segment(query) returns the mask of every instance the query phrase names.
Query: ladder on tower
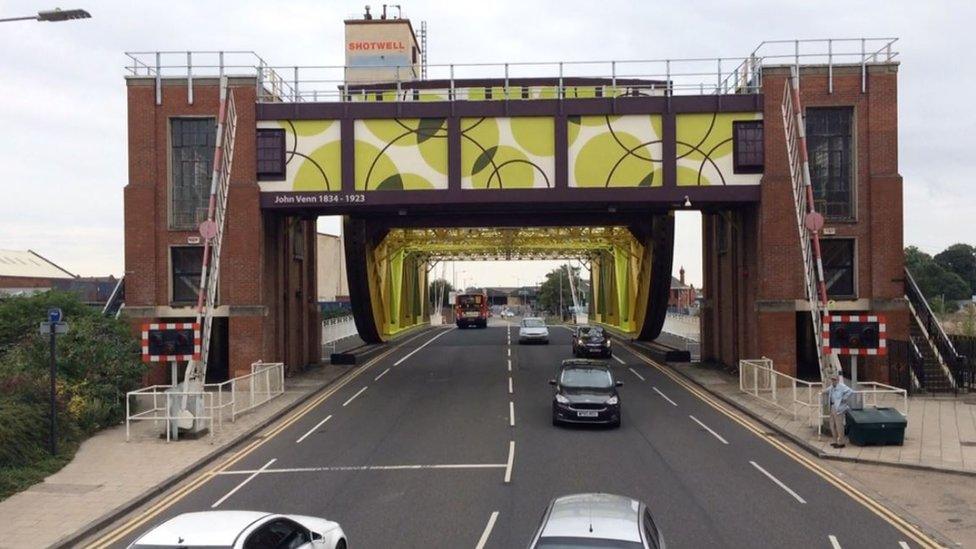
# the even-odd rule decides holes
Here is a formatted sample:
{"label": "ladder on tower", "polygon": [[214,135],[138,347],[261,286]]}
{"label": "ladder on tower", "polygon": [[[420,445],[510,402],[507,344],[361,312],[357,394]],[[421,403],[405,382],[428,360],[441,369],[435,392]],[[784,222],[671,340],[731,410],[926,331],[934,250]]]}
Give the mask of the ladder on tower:
{"label": "ladder on tower", "polygon": [[188,390],[201,390],[206,378],[206,374],[212,330],[213,317],[220,271],[221,248],[225,227],[230,178],[233,160],[235,131],[237,119],[233,93],[229,91],[226,77],[221,77],[219,110],[217,122],[213,168],[207,219],[200,224],[200,233],[204,240],[204,245],[200,285],[198,296],[196,321],[201,327],[201,339],[200,360],[191,361],[186,371],[184,387]]}
{"label": "ladder on tower", "polygon": [[827,383],[831,375],[839,371],[839,362],[835,355],[826,353],[823,327],[829,315],[825,281],[820,250],[819,232],[823,225],[823,216],[816,211],[809,166],[804,115],[800,101],[799,88],[799,76],[797,68],[793,67],[790,78],[786,79],[781,107],[783,118],[792,190],[794,199],[796,220],[804,269],[805,294],[808,299],[822,382]]}

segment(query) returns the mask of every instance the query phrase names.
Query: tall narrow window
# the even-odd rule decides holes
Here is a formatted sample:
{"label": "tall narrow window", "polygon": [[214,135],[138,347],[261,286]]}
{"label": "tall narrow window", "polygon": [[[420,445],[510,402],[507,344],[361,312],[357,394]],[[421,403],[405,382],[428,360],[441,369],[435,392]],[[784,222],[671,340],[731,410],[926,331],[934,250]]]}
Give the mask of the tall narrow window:
{"label": "tall narrow window", "polygon": [[821,244],[821,253],[823,264],[824,274],[828,296],[836,298],[856,298],[855,277],[855,252],[854,239],[822,239]]}
{"label": "tall narrow window", "polygon": [[806,126],[811,178],[817,210],[831,220],[850,220],[854,218],[853,167],[852,139],[853,109],[849,107],[840,108],[807,108],[806,113]]}
{"label": "tall narrow window", "polygon": [[763,121],[735,121],[733,125],[733,173],[740,174],[751,174],[762,173],[764,168]]}
{"label": "tall narrow window", "polygon": [[177,303],[196,303],[202,270],[203,246],[181,246],[171,248],[171,266],[172,302]]}
{"label": "tall narrow window", "polygon": [[171,175],[172,185],[170,195],[170,229],[193,230],[206,218],[212,172],[216,134],[215,118],[174,118],[171,122]]}
{"label": "tall narrow window", "polygon": [[258,129],[256,134],[257,156],[257,180],[285,180],[285,133],[283,129]]}

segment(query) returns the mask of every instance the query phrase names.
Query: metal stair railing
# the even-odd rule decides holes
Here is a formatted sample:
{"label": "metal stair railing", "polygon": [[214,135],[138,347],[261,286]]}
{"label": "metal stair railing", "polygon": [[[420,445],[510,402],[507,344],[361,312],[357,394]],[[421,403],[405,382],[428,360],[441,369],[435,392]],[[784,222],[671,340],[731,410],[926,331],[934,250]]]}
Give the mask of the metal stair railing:
{"label": "metal stair railing", "polygon": [[827,383],[830,375],[838,371],[836,358],[825,354],[822,327],[828,315],[826,289],[820,252],[819,231],[823,218],[816,212],[811,181],[806,143],[805,121],[799,94],[799,74],[793,66],[791,77],[786,79],[781,106],[783,117],[790,174],[804,275],[805,294],[808,299],[822,382]]}
{"label": "metal stair railing", "polygon": [[958,378],[966,366],[966,358],[959,354],[923,295],[907,267],[905,267],[905,296],[909,303],[911,312],[915,320],[921,328],[926,340],[942,367],[954,389],[958,391]]}
{"label": "metal stair railing", "polygon": [[118,281],[105,304],[102,311],[102,316],[111,316],[117,319],[120,315],[124,304],[124,275]]}
{"label": "metal stair railing", "polygon": [[205,380],[208,360],[214,310],[219,282],[221,250],[226,218],[226,211],[229,192],[230,176],[233,163],[234,141],[237,119],[233,93],[228,90],[227,77],[222,77],[220,83],[220,104],[217,125],[213,170],[207,220],[201,224],[201,233],[204,238],[203,260],[198,298],[196,322],[201,325],[201,339],[200,360],[190,362],[185,375],[185,383],[188,388],[191,383],[202,385]]}

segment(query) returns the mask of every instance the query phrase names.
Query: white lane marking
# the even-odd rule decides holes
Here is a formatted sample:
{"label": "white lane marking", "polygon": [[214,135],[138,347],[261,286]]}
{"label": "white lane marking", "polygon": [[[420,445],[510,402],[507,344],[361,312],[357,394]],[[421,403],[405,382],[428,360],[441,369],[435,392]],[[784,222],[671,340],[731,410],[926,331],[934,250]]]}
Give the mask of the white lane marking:
{"label": "white lane marking", "polygon": [[515,421],[514,404],[511,400],[510,403],[509,409],[510,415],[510,426],[513,427],[515,426]]}
{"label": "white lane marking", "polygon": [[389,471],[412,470],[449,470],[478,469],[504,469],[508,465],[503,463],[495,464],[488,463],[484,464],[421,464],[387,465],[341,466],[333,466],[248,470],[221,471],[215,475],[239,475],[260,473],[265,474],[325,472],[366,471]]}
{"label": "white lane marking", "polygon": [[476,546],[476,549],[483,549],[487,542],[493,529],[495,523],[499,514],[498,510],[491,513],[491,515],[479,540]]}
{"label": "white lane marking", "polygon": [[802,504],[806,504],[806,501],[794,491],[778,479],[755,462],[750,460],[750,464],[765,475],[793,497]]}
{"label": "white lane marking", "polygon": [[613,357],[612,358],[621,364],[626,364],[626,362],[620,358],[620,357],[615,354],[611,356]]}
{"label": "white lane marking", "polygon": [[508,380],[508,390],[509,394],[513,394],[513,381],[511,377],[509,377]]}
{"label": "white lane marking", "polygon": [[716,438],[724,444],[729,445],[728,441],[726,440],[717,433],[702,422],[692,415],[689,415],[690,418],[710,433]]}
{"label": "white lane marking", "polygon": [[504,481],[506,484],[511,482],[512,469],[514,461],[515,447],[515,441],[510,441],[509,452],[507,463],[505,471],[505,476]]}
{"label": "white lane marking", "polygon": [[341,405],[344,407],[346,406],[350,403],[361,394],[369,387],[365,386]]}
{"label": "white lane marking", "polygon": [[904,541],[899,541],[899,547],[902,549],[910,549],[910,547],[908,543]]}
{"label": "white lane marking", "polygon": [[645,381],[645,378],[642,376],[632,368],[628,368],[630,371],[642,381]]}
{"label": "white lane marking", "polygon": [[511,350],[509,347],[507,350],[507,356],[510,357],[511,355]]}
{"label": "white lane marking", "polygon": [[314,432],[319,429],[322,425],[331,419],[332,415],[330,415],[318,423],[307,432],[298,439],[296,440],[296,444],[300,443]]}
{"label": "white lane marking", "polygon": [[842,549],[836,536],[832,535],[828,535],[828,538],[830,542],[832,549]]}
{"label": "white lane marking", "polygon": [[507,368],[510,373],[512,370],[511,360],[509,358],[507,361]]}
{"label": "white lane marking", "polygon": [[388,368],[374,378],[374,381],[377,381],[382,377],[388,372],[390,371],[390,370],[389,366]]}
{"label": "white lane marking", "polygon": [[259,474],[265,470],[276,461],[275,457],[265,464],[262,468],[255,471],[244,480],[228,492],[228,493],[212,504],[211,508],[215,508],[219,506],[231,496],[252,480]]}
{"label": "white lane marking", "polygon": [[656,387],[653,387],[653,390],[656,392],[663,398],[667,401],[674,406],[678,406],[677,403],[668,397]]}
{"label": "white lane marking", "polygon": [[453,330],[454,328],[450,328],[436,335],[418,347],[396,362],[393,366],[397,366],[411,357],[411,356],[419,351],[438,338]]}

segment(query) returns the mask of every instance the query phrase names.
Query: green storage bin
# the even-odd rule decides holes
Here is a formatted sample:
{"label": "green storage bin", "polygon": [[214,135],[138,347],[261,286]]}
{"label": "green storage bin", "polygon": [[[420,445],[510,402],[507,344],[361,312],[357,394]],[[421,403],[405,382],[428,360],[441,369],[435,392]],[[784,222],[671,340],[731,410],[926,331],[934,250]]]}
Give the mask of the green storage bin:
{"label": "green storage bin", "polygon": [[848,410],[846,414],[846,430],[851,443],[859,446],[870,445],[902,445],[904,440],[904,432],[907,425],[907,420],[900,412],[893,408],[869,408],[857,410]]}

